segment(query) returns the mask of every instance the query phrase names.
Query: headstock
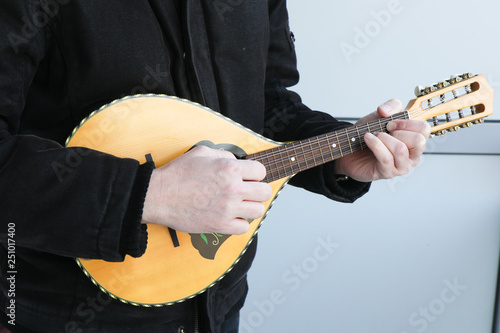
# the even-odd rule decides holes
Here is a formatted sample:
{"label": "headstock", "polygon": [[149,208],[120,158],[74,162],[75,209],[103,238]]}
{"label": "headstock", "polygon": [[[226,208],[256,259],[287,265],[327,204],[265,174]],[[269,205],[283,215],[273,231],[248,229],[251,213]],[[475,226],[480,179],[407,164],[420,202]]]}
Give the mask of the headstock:
{"label": "headstock", "polygon": [[460,75],[451,76],[451,78],[424,88],[419,86],[415,90],[417,98],[410,101],[406,107],[411,119],[424,120],[428,122],[431,126],[431,133],[434,135],[441,135],[484,122],[483,118],[493,114],[493,104],[494,94],[493,90],[487,82],[483,75],[474,75],[470,73]]}

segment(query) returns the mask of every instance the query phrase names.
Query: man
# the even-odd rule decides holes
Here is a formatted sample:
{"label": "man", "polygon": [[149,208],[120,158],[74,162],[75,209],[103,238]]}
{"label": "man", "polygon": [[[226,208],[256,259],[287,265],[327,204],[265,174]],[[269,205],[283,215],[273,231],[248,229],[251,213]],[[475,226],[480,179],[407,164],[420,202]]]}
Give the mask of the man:
{"label": "man", "polygon": [[[135,307],[112,299],[94,286],[75,264],[74,257],[122,261],[125,255],[142,256],[147,245],[146,223],[160,224],[185,232],[239,234],[249,229],[245,218],[257,218],[264,213],[262,202],[270,197],[269,185],[262,182],[267,170],[257,162],[237,159],[228,152],[199,147],[156,169],[150,162],[140,165],[136,160],[119,158],[95,151],[63,147],[66,137],[90,112],[119,97],[139,93],[159,93],[178,96],[198,102],[220,112],[256,132],[263,133],[279,141],[298,140],[348,126],[323,113],[308,109],[296,94],[286,89],[298,82],[293,43],[288,26],[285,0],[218,1],[172,0],[97,1],[91,0],[8,0],[0,3],[0,144],[1,284],[1,322],[14,332],[228,332],[237,330],[239,310],[243,305],[247,290],[246,275],[256,251],[256,241],[251,245],[237,265],[217,284],[199,296],[175,305],[158,308]],[[370,149],[300,173],[290,183],[339,201],[352,202],[368,191],[370,181],[405,174],[418,163],[429,134],[428,124],[416,121],[395,121],[388,124],[389,133],[367,134],[364,139]],[[15,239],[15,297],[10,295],[8,249],[8,238]],[[387,116],[401,110],[400,102],[391,99],[361,121]],[[207,206],[191,199],[200,192],[205,194]],[[15,234],[8,234],[8,226],[15,227]]]}

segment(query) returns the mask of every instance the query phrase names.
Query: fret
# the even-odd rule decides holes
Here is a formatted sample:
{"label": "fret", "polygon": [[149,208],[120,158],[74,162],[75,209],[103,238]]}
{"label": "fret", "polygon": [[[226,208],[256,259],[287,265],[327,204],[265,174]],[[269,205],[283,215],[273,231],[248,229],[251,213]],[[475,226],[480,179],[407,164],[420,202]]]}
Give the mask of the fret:
{"label": "fret", "polygon": [[301,145],[301,147],[304,158],[307,170],[308,169],[310,168],[307,161],[308,161],[307,157],[304,150],[304,145]]}
{"label": "fret", "polygon": [[378,121],[378,122],[380,129],[381,132],[385,132],[385,131],[382,126],[382,124],[379,118]]}
{"label": "fret", "polygon": [[256,153],[257,159],[261,161],[264,165],[268,171],[268,175],[266,177],[266,182],[271,182],[274,180],[280,179],[278,166],[276,160],[275,156],[279,154],[280,146],[263,152]]}
{"label": "fret", "polygon": [[295,147],[293,143],[288,145],[289,148],[288,151],[291,151],[292,154],[288,154],[289,162],[290,169],[292,174],[294,174],[297,172],[298,166],[298,159],[299,159],[295,150]]}
{"label": "fret", "polygon": [[[294,156],[296,156],[296,168],[295,173],[302,171],[307,169],[306,158],[304,154],[303,147],[302,147],[301,147],[300,142],[294,142],[296,143],[292,143],[293,148]],[[303,149],[302,150],[302,152],[301,152],[297,150],[297,146]]]}
{"label": "fret", "polygon": [[271,163],[270,158],[268,157],[263,157],[262,161],[260,162],[263,163],[265,165],[267,165]]}
{"label": "fret", "polygon": [[321,144],[320,141],[320,137],[315,138],[317,139],[319,148],[319,152],[322,160],[322,164],[325,164],[326,163],[322,149],[323,149]]}
{"label": "fret", "polygon": [[332,147],[333,148],[337,147],[336,146],[335,144],[331,144],[330,139],[329,141],[329,137],[328,133],[325,137],[327,141],[328,149],[329,147],[329,152],[331,156],[331,158],[332,162],[335,158],[334,155]]}
{"label": "fret", "polygon": [[339,147],[340,151],[341,158],[342,157],[344,156],[342,149],[342,144],[341,144],[338,136],[338,132],[335,132],[335,133]]}
{"label": "fret", "polygon": [[306,170],[309,168],[307,163],[307,159],[304,152],[304,148],[302,144],[296,143],[296,147],[295,150],[298,156],[300,156],[300,159],[298,171],[301,171]]}
{"label": "fret", "polygon": [[280,169],[278,168],[277,167],[275,171],[274,169],[273,176],[274,174],[274,179],[280,179],[281,177],[280,173]]}
{"label": "fret", "polygon": [[287,149],[286,152],[287,156],[288,166],[289,166],[292,173],[292,174],[294,173],[293,166],[296,163],[294,163],[296,160],[295,156],[293,156],[291,157],[289,153],[289,149]]}
{"label": "fret", "polygon": [[[286,153],[286,149],[284,152],[280,152],[279,157],[279,158],[281,161],[282,168],[281,169],[285,174],[286,177],[286,166],[284,159],[285,159],[284,157],[284,153]],[[279,175],[281,179],[280,172],[280,168],[277,169],[278,175],[278,177]]]}
{"label": "fret", "polygon": [[349,145],[350,152],[353,153],[353,150],[351,144],[351,140],[349,136],[348,129],[347,130],[346,128],[345,133],[346,131],[347,141]]}
{"label": "fret", "polygon": [[[371,133],[370,124],[370,122],[368,122],[367,124],[366,122],[367,129],[367,133]],[[363,142],[364,144],[364,141]],[[366,144],[365,145],[366,147]]]}
{"label": "fret", "polygon": [[311,139],[308,139],[309,145],[311,149],[311,153],[313,160],[314,167],[315,166],[319,165],[316,163],[316,159],[315,159],[313,151],[314,151],[314,149],[312,145]]}
{"label": "fret", "polygon": [[360,145],[360,149],[363,150],[363,141],[362,139],[359,131],[359,127],[357,126],[356,125],[356,129],[358,137],[358,138]]}

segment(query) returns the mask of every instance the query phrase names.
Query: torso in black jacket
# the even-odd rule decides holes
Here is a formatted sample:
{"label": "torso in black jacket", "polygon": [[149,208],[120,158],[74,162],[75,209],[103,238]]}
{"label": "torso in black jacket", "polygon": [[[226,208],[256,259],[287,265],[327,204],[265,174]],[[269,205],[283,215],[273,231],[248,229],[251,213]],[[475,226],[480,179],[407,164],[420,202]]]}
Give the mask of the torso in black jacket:
{"label": "torso in black jacket", "polygon": [[[285,1],[279,0],[220,1],[188,0],[183,1],[137,0],[5,0],[0,5],[0,213],[2,251],[1,264],[1,307],[4,312],[8,303],[6,276],[6,224],[16,224],[16,327],[24,326],[33,330],[58,332],[169,332],[183,325],[188,333],[193,328],[197,306],[204,331],[210,331],[228,315],[242,306],[247,289],[246,275],[255,254],[256,241],[235,268],[218,284],[200,297],[177,305],[155,309],[134,307],[112,300],[92,284],[76,266],[73,257],[100,258],[111,261],[121,261],[125,254],[141,255],[146,245],[146,231],[140,227],[140,216],[151,168],[130,159],[122,159],[91,151],[60,180],[53,169],[54,163],[66,164],[73,150],[61,147],[71,130],[93,110],[119,97],[139,93],[163,93],[191,99],[222,113],[247,127],[280,141],[300,139],[344,126],[326,114],[312,111],[302,104],[299,97],[285,88],[298,82],[293,42],[290,37]],[[330,164],[297,175],[291,183],[340,201],[352,201],[367,191],[369,185],[351,182],[339,186],[329,174]]]}

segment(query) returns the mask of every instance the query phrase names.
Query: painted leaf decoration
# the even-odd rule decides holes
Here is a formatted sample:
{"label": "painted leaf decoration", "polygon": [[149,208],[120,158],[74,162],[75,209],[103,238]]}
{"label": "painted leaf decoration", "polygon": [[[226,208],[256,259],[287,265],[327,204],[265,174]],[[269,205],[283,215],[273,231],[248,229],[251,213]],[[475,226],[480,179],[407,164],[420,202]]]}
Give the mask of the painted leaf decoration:
{"label": "painted leaf decoration", "polygon": [[202,233],[201,235],[200,233],[201,238],[204,240],[206,244],[208,244],[208,240],[206,236]]}

